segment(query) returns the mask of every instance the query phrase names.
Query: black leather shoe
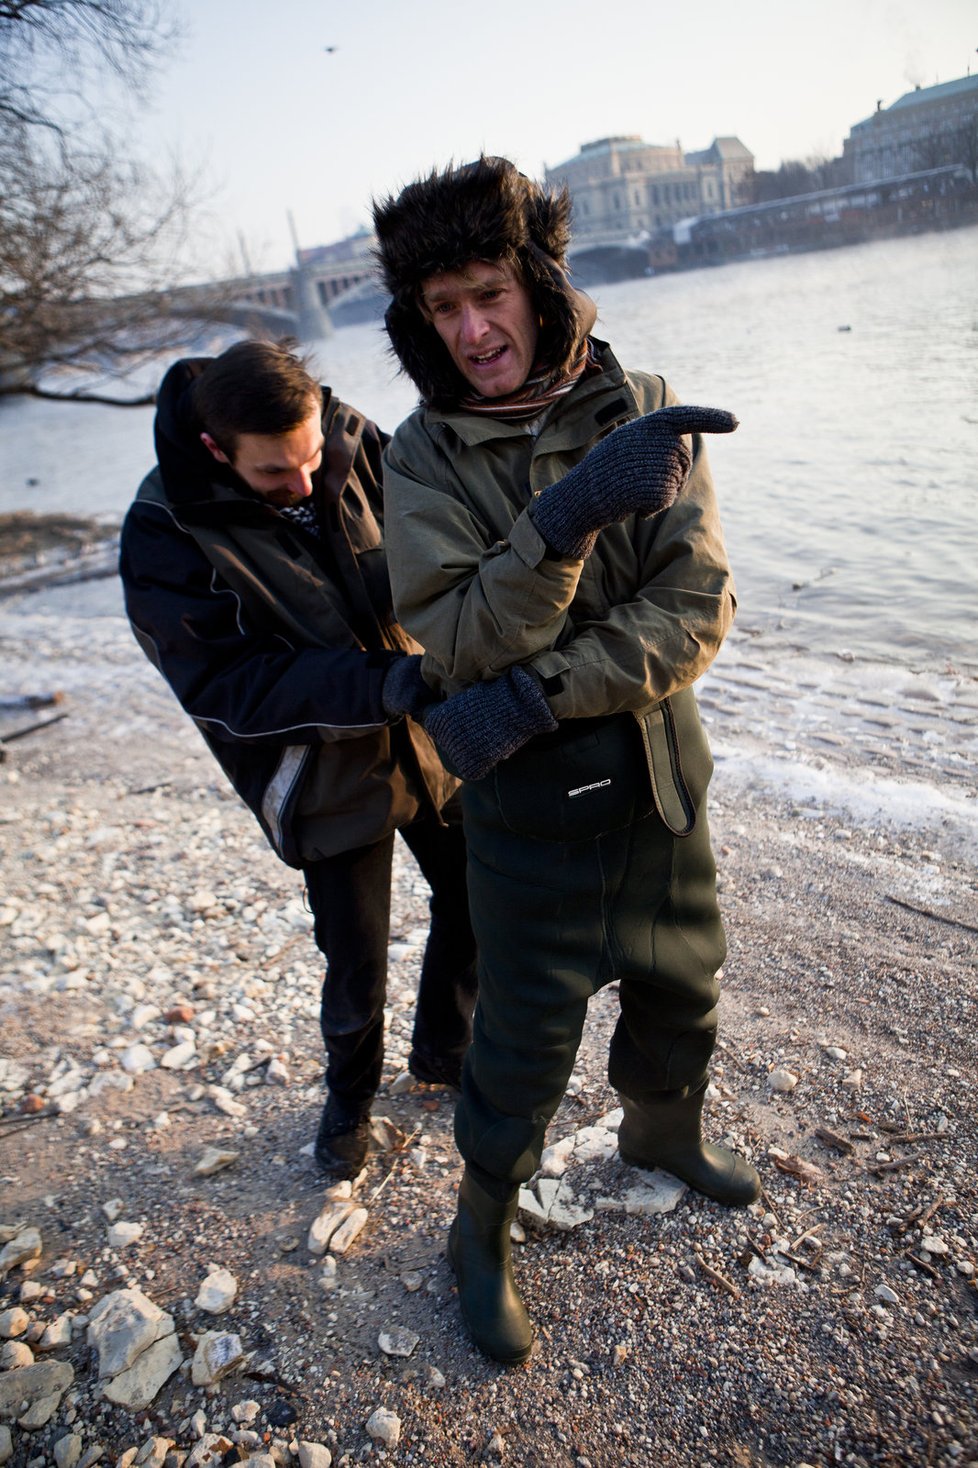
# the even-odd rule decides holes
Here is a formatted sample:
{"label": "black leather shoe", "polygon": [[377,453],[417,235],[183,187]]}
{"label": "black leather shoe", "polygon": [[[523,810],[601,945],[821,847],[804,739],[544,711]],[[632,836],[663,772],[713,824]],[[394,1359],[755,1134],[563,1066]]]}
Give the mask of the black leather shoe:
{"label": "black leather shoe", "polygon": [[729,1150],[703,1141],[701,1134],[701,1117],[706,1086],[705,1080],[695,1091],[683,1090],[665,1093],[658,1099],[638,1102],[621,1095],[624,1116],[618,1135],[619,1155],[629,1164],[648,1169],[660,1168],[677,1177],[698,1192],[728,1206],[747,1206],[759,1197],[762,1185],[758,1173],[744,1158]]}
{"label": "black leather shoe", "polygon": [[413,1048],[408,1059],[408,1069],[415,1078],[423,1083],[446,1086],[457,1092],[461,1089],[462,1057],[450,1056],[440,1056]]}
{"label": "black leather shoe", "polygon": [[457,1278],[460,1308],[472,1339],[485,1354],[504,1364],[519,1364],[530,1355],[534,1339],[532,1326],[518,1293],[512,1273],[510,1227],[517,1208],[518,1188],[503,1202],[489,1195],[465,1170],[459,1189],[457,1215],[449,1232],[448,1257]]}
{"label": "black leather shoe", "polygon": [[314,1153],[318,1167],[333,1180],[355,1179],[365,1165],[369,1140],[369,1114],[348,1112],[331,1095],[325,1104],[319,1125]]}

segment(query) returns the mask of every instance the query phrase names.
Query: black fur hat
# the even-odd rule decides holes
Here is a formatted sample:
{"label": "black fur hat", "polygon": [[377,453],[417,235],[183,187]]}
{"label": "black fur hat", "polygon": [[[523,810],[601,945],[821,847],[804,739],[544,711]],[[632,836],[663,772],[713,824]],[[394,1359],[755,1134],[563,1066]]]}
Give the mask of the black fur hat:
{"label": "black fur hat", "polygon": [[588,324],[584,300],[570,284],[564,267],[570,235],[571,202],[566,188],[551,193],[530,180],[506,159],[482,155],[477,161],[435,172],[405,187],[399,195],[375,202],[373,212],[382,278],[393,299],[384,318],[393,352],[418,387],[423,401],[441,407],[453,406],[472,389],[454,365],[437,332],[420,309],[420,288],[431,275],[459,270],[475,259],[515,263],[541,317],[538,359],[556,372],[573,362]]}

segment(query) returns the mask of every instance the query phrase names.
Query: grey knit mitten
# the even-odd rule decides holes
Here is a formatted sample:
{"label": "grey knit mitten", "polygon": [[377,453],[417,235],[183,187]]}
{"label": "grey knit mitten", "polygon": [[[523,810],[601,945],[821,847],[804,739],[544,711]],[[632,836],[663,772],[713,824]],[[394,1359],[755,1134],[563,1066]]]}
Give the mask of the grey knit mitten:
{"label": "grey knit mitten", "polygon": [[421,670],[422,656],[413,654],[407,654],[392,660],[383,682],[381,696],[384,710],[392,720],[407,714],[419,720],[428,705],[435,701],[436,696],[422,677]]}
{"label": "grey knit mitten", "polygon": [[738,427],[738,419],[726,410],[675,404],[623,424],[592,447],[582,460],[561,479],[538,494],[530,508],[531,519],[547,543],[562,556],[581,559],[591,553],[598,531],[635,513],[646,518],[672,505],[688,477],[692,459],[691,449],[684,436],[693,433],[730,433]]}
{"label": "grey knit mitten", "polygon": [[514,666],[496,680],[476,684],[429,708],[423,719],[425,730],[434,740],[447,768],[468,782],[482,779],[500,762],[513,754],[535,735],[556,730],[557,724],[537,679],[520,666]]}

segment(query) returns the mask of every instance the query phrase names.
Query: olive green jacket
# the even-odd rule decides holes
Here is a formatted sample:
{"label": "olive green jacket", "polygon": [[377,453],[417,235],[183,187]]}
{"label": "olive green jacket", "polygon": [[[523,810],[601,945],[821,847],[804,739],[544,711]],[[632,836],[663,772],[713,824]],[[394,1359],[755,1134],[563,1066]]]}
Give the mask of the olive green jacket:
{"label": "olive green jacket", "polygon": [[537,672],[554,715],[561,720],[629,711],[639,719],[646,743],[650,776],[660,814],[678,835],[688,832],[712,767],[690,687],[712,662],[733,620],[735,600],[706,453],[698,436],[693,437],[693,464],[687,483],[673,507],[649,519],[632,518],[603,530],[587,560],[555,559],[527,513],[533,495],[561,478],[595,442],[621,423],[678,400],[660,377],[624,372],[605,343],[595,343],[604,370],[584,378],[551,408],[536,436],[526,426],[464,413],[419,409],[400,426],[385,454],[385,529],[395,608],[400,622],[426,650],[425,675],[435,688],[447,694],[521,663]]}

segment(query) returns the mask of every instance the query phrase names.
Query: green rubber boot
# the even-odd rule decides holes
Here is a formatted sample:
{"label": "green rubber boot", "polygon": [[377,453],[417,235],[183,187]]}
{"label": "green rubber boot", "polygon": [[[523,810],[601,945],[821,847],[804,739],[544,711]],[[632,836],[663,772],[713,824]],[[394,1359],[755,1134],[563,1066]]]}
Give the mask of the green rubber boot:
{"label": "green rubber boot", "polygon": [[639,1102],[620,1096],[625,1115],[618,1132],[619,1152],[623,1160],[632,1165],[650,1169],[658,1167],[670,1173],[704,1195],[729,1206],[746,1206],[760,1197],[761,1185],[758,1173],[745,1159],[733,1152],[701,1140],[701,1116],[707,1083],[705,1079],[695,1091],[684,1089],[665,1093],[658,1100]]}
{"label": "green rubber boot", "polygon": [[457,1214],[449,1232],[448,1257],[456,1275],[461,1312],[474,1343],[489,1357],[506,1364],[518,1364],[530,1355],[534,1332],[513,1280],[509,1229],[517,1211],[518,1189],[514,1189],[508,1199],[502,1202],[485,1191],[466,1169],[459,1188]]}

